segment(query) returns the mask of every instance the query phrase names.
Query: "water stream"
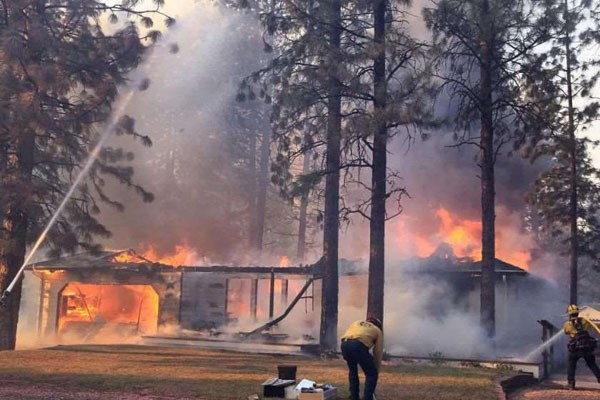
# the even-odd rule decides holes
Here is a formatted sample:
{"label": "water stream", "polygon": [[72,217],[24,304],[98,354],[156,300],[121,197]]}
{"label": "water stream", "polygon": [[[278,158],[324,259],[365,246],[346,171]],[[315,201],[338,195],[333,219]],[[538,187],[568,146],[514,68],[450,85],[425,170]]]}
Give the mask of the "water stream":
{"label": "water stream", "polygon": [[21,276],[26,267],[45,239],[49,231],[55,223],[63,210],[74,193],[76,189],[98,157],[102,148],[115,129],[127,106],[130,102],[134,94],[134,89],[130,89],[127,93],[120,98],[114,111],[112,117],[102,133],[98,141],[89,155],[84,165],[67,193],[38,238],[27,254],[21,267],[3,294],[0,300],[0,304],[5,304],[6,300]]}
{"label": "water stream", "polygon": [[554,343],[564,335],[564,332],[560,329],[549,339],[544,342],[529,353],[522,359],[524,362],[533,361],[534,357],[539,354]]}

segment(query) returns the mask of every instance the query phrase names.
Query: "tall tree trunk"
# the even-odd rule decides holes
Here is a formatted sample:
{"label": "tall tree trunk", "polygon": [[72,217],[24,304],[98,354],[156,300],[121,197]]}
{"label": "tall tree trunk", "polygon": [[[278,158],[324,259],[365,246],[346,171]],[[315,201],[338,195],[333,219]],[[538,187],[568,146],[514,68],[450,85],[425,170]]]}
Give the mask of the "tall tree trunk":
{"label": "tall tree trunk", "polygon": [[495,199],[494,154],[493,108],[492,104],[493,50],[493,37],[491,23],[489,16],[489,2],[485,0],[482,3],[482,38],[480,42],[481,60],[480,72],[481,86],[481,125],[480,152],[481,172],[482,240],[482,262],[480,319],[482,327],[489,337],[493,337],[495,333]]}
{"label": "tall tree trunk", "polygon": [[248,201],[249,209],[248,241],[249,247],[253,250],[257,250],[257,242],[256,238],[257,226],[257,188],[258,184],[257,161],[257,146],[256,133],[252,131],[250,135],[249,152],[249,176],[250,180]]}
{"label": "tall tree trunk", "polygon": [[324,263],[322,289],[322,301],[320,335],[320,347],[321,353],[332,352],[337,349],[338,299],[339,286],[338,277],[339,218],[339,197],[341,130],[341,83],[338,78],[337,68],[340,62],[339,57],[341,38],[341,0],[331,0],[323,3],[326,14],[326,35],[329,47],[327,61],[328,75],[328,113],[326,139],[326,171],[323,252]]}
{"label": "tall tree trunk", "polygon": [[0,142],[0,221],[4,220],[5,209],[8,203],[8,199],[5,185],[6,183],[5,178],[7,174],[8,151],[7,144]]}
{"label": "tall tree trunk", "polygon": [[[5,216],[2,222],[3,231],[2,246],[0,256],[0,287],[3,293],[15,277],[25,258],[27,226],[27,216],[21,210],[11,209]],[[14,350],[16,345],[16,336],[21,293],[22,280],[19,280],[12,290],[8,298],[6,308],[0,311],[0,350]]]}
{"label": "tall tree trunk", "polygon": [[570,193],[569,213],[570,227],[570,304],[577,304],[578,300],[578,249],[579,243],[577,222],[578,214],[577,152],[577,142],[575,134],[574,117],[572,82],[571,57],[571,27],[568,0],[564,0],[565,14],[565,33],[566,69],[567,99],[568,101],[568,128],[570,160],[570,183],[569,187]]}
{"label": "tall tree trunk", "polygon": [[[296,256],[296,261],[300,263],[304,262],[305,257],[306,245],[307,216],[308,202],[310,192],[308,188],[302,194],[300,204],[299,221],[298,238]],[[303,175],[310,173],[310,161],[311,153],[310,151],[306,151],[303,156]]]}
{"label": "tall tree trunk", "polygon": [[385,110],[387,98],[387,85],[385,73],[386,58],[385,20],[387,0],[374,0],[374,40],[377,51],[377,55],[374,61],[374,115],[376,123],[373,142],[372,179],[370,230],[369,284],[368,289],[368,301],[367,314],[378,318],[383,321],[384,311],[385,244],[386,192],[387,158],[387,124],[385,116]]}
{"label": "tall tree trunk", "polygon": [[[15,180],[15,196],[11,198],[9,206],[5,208],[0,233],[0,288],[3,293],[16,276],[24,261],[26,249],[28,224],[28,218],[25,206],[29,202],[23,189],[18,190],[23,183],[31,181],[33,166],[35,139],[34,133],[23,133],[17,145],[17,157],[9,162],[8,170]],[[22,280],[19,280],[12,290],[5,309],[0,311],[0,350],[10,350],[15,349]]]}
{"label": "tall tree trunk", "polygon": [[[260,243],[259,240],[258,217],[259,213],[258,200],[258,183],[260,179],[257,167],[258,160],[257,143],[257,136],[256,132],[251,132],[250,141],[250,191],[249,206],[250,212],[249,219],[249,242],[251,250],[255,252],[254,256],[258,256],[262,251],[262,230],[260,234]],[[257,301],[258,279],[252,279],[251,284],[250,313],[252,318],[256,320],[257,312]]]}
{"label": "tall tree trunk", "polygon": [[[265,224],[266,216],[266,208],[267,192],[269,184],[270,147],[271,134],[270,130],[264,130],[262,134],[260,152],[260,166],[258,174],[256,198],[256,222],[254,234],[254,249],[260,254],[262,254],[264,241]],[[275,0],[271,0],[270,7],[270,11],[274,13],[276,2]]]}
{"label": "tall tree trunk", "polygon": [[260,166],[258,184],[257,209],[256,242],[256,249],[260,252],[262,252],[265,227],[266,211],[266,205],[267,193],[269,182],[270,147],[270,131],[264,130],[262,137],[261,147]]}

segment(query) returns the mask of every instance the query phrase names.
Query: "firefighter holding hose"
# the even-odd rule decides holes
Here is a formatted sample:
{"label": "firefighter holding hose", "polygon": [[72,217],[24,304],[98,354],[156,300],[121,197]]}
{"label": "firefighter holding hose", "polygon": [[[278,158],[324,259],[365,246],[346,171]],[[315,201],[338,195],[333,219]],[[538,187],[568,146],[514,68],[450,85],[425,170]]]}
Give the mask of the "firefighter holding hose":
{"label": "firefighter holding hose", "polygon": [[591,328],[599,329],[594,326],[592,322],[579,316],[580,308],[575,304],[570,304],[567,309],[569,319],[564,323],[563,328],[564,333],[569,337],[568,350],[568,367],[567,376],[568,384],[570,389],[575,389],[575,373],[577,361],[582,357],[590,369],[594,374],[599,383],[600,381],[600,370],[596,362],[594,351],[597,346],[597,340],[590,335],[589,330]]}
{"label": "firefighter holding hose", "polygon": [[[358,366],[360,365],[365,375],[365,387],[363,400],[374,400],[374,395],[376,387],[383,354],[383,341],[382,322],[378,319],[373,317],[369,317],[363,321],[356,321],[351,324],[342,337],[341,349],[343,357],[347,363],[349,371],[349,387],[352,400],[359,400],[359,385]],[[373,355],[368,351],[373,348]]]}

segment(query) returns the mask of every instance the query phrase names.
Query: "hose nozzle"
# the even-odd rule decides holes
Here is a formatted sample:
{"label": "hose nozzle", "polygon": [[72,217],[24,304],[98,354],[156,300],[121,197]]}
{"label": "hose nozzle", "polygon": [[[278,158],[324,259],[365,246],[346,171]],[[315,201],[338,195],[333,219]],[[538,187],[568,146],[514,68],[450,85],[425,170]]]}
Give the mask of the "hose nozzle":
{"label": "hose nozzle", "polygon": [[4,292],[0,298],[0,308],[5,309],[8,307],[8,302],[10,294],[10,292],[8,291],[4,291]]}

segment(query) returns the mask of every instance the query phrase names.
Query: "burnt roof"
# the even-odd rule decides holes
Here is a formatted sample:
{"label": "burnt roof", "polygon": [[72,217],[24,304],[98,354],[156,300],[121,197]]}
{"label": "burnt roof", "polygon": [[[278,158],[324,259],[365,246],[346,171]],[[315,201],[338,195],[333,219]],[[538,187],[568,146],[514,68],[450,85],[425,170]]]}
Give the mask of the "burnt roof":
{"label": "burnt roof", "polygon": [[[307,266],[274,267],[268,266],[236,266],[220,265],[198,266],[173,266],[151,261],[139,255],[132,248],[123,250],[107,250],[93,253],[87,252],[29,264],[28,269],[56,271],[55,270],[77,271],[93,269],[105,269],[139,271],[151,269],[161,271],[209,272],[245,274],[268,274],[272,273],[290,275],[310,275],[319,272],[319,263]],[[118,261],[119,256],[127,257],[129,261]]]}
{"label": "burnt roof", "polygon": [[[173,269],[172,266],[151,261],[139,255],[132,249],[126,249],[124,250],[107,250],[96,252],[86,252],[38,262],[32,263],[27,266],[31,269],[58,270],[107,269],[135,269],[141,267],[152,267],[156,269]],[[118,261],[119,256],[128,257],[128,262]]]}
{"label": "burnt roof", "polygon": [[[412,272],[425,273],[456,273],[477,274],[482,272],[482,260],[476,261],[468,257],[457,257],[454,253],[451,246],[443,243],[428,257],[415,257],[410,259],[403,263],[406,269]],[[527,271],[523,269],[495,257],[495,274],[509,274],[528,275]]]}
{"label": "burnt roof", "polygon": [[[476,261],[468,257],[457,257],[449,244],[442,243],[429,257],[414,257],[397,262],[392,264],[388,263],[386,270],[390,275],[407,273],[414,274],[462,274],[472,276],[480,275],[482,268],[482,261]],[[358,275],[367,274],[368,270],[364,261],[358,260],[346,260],[340,259],[340,275]],[[510,274],[511,275],[528,275],[527,271],[505,261],[495,258],[495,273],[498,275]]]}
{"label": "burnt roof", "polygon": [[[467,259],[455,261],[439,259],[437,260],[427,260],[427,262],[418,267],[418,272],[431,273],[481,273],[482,269],[482,261],[475,261],[471,259]],[[496,274],[518,274],[525,275],[529,273],[527,271],[497,258],[496,257],[494,268]]]}

